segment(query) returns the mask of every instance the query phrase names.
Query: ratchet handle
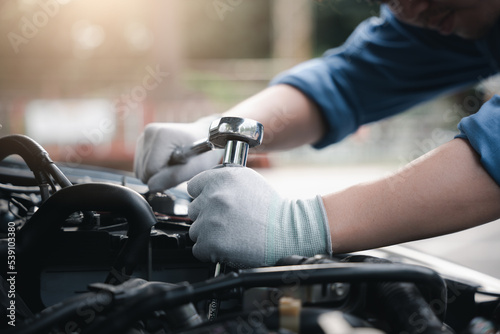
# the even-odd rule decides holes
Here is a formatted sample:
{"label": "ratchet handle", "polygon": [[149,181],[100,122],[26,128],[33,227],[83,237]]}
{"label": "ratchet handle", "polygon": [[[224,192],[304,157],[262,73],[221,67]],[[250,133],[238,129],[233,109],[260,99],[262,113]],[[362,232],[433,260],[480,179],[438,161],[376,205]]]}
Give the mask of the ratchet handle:
{"label": "ratchet handle", "polygon": [[172,166],[173,165],[185,164],[192,157],[211,150],[214,148],[213,144],[206,139],[203,139],[193,143],[191,146],[187,146],[177,147],[172,153],[169,160],[168,165]]}

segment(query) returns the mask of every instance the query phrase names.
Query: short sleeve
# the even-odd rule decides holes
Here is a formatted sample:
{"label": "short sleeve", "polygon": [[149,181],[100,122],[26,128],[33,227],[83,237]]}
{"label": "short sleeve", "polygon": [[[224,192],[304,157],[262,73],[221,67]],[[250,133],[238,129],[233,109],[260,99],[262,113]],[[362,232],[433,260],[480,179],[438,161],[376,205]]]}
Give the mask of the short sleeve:
{"label": "short sleeve", "polygon": [[458,126],[460,133],[456,136],[459,138],[467,139],[476,152],[480,155],[480,161],[486,170],[499,186],[500,184],[500,96],[496,95],[491,99],[485,103],[477,113],[462,119]]}
{"label": "short sleeve", "polygon": [[436,32],[401,24],[385,7],[380,18],[370,18],[359,25],[343,46],[327,51],[323,57],[307,61],[276,77],[270,84],[286,84],[297,88],[317,104],[327,125],[327,135],[313,146],[320,148],[339,141],[355,131],[361,125],[376,121],[403,111],[439,95],[456,91],[477,83],[479,78],[485,78],[495,73],[488,58],[478,47],[476,41],[467,41],[455,36],[443,36]]}

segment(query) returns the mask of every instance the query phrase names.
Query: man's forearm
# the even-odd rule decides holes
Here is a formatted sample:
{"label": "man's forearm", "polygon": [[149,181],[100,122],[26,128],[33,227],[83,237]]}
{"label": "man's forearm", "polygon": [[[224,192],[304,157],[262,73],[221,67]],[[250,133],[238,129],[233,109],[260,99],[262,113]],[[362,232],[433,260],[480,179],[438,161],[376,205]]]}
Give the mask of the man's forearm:
{"label": "man's forearm", "polygon": [[500,217],[500,188],[483,168],[476,153],[466,140],[456,139],[436,149],[406,166],[395,174],[372,183],[357,185],[340,192],[322,197],[324,202],[330,224],[333,252],[347,252],[383,246],[455,232],[489,222]]}
{"label": "man's forearm", "polygon": [[281,150],[293,148],[306,144],[311,144],[319,140],[323,135],[325,131],[325,126],[316,105],[301,92],[293,87],[286,85],[277,85],[270,87],[237,105],[225,113],[225,116],[235,116],[249,118],[259,121],[264,125],[264,135],[262,149],[271,150]]}

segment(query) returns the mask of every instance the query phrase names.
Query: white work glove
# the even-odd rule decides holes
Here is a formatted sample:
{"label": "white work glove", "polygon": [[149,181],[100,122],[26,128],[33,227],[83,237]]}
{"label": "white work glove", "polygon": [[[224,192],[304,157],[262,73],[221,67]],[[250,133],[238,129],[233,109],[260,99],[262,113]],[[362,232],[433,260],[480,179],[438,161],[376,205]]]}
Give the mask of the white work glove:
{"label": "white work glove", "polygon": [[223,154],[223,150],[213,150],[193,157],[185,164],[171,166],[167,166],[169,160],[172,153],[175,148],[185,146],[191,146],[194,142],[208,137],[210,123],[221,116],[218,115],[212,115],[200,119],[193,123],[151,123],[146,126],[144,131],[138,139],[136,149],[134,160],[134,170],[136,175],[142,182],[147,183],[149,188],[152,192],[165,190],[188,180],[200,172],[216,166],[219,162]]}
{"label": "white work glove", "polygon": [[313,256],[317,254],[331,254],[332,248],[328,223],[321,196],[305,200],[294,200],[283,198],[272,188],[260,174],[246,167],[223,167],[208,170],[198,175],[188,182],[188,193],[194,198],[188,209],[188,215],[194,221],[189,232],[190,237],[194,242],[193,255],[202,261],[222,262],[237,268],[254,267],[274,265],[280,258],[291,255]]}

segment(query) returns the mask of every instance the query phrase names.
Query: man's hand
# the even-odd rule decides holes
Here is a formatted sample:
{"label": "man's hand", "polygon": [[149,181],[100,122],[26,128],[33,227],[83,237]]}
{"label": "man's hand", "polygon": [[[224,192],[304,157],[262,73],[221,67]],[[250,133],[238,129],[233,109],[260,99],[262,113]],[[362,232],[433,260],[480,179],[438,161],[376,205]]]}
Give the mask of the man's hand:
{"label": "man's hand", "polygon": [[177,185],[189,179],[200,172],[213,167],[218,163],[223,153],[219,150],[210,151],[191,158],[187,163],[182,165],[168,166],[168,162],[172,153],[175,148],[185,146],[189,146],[196,141],[207,137],[210,124],[217,116],[210,116],[201,119],[193,123],[154,123],[148,124],[138,140],[134,162],[134,169],[136,176],[149,186],[150,191],[161,191]]}
{"label": "man's hand", "polygon": [[271,188],[262,176],[250,169],[243,167],[224,167],[206,171],[198,175],[188,182],[188,192],[194,199],[189,208],[189,217],[194,221],[189,232],[191,238],[195,243],[192,253],[201,261],[223,262],[235,267],[253,267],[273,265],[281,258],[290,255],[310,256],[331,253],[331,245],[329,228],[321,197],[305,200],[293,200],[281,198],[277,192]]}

